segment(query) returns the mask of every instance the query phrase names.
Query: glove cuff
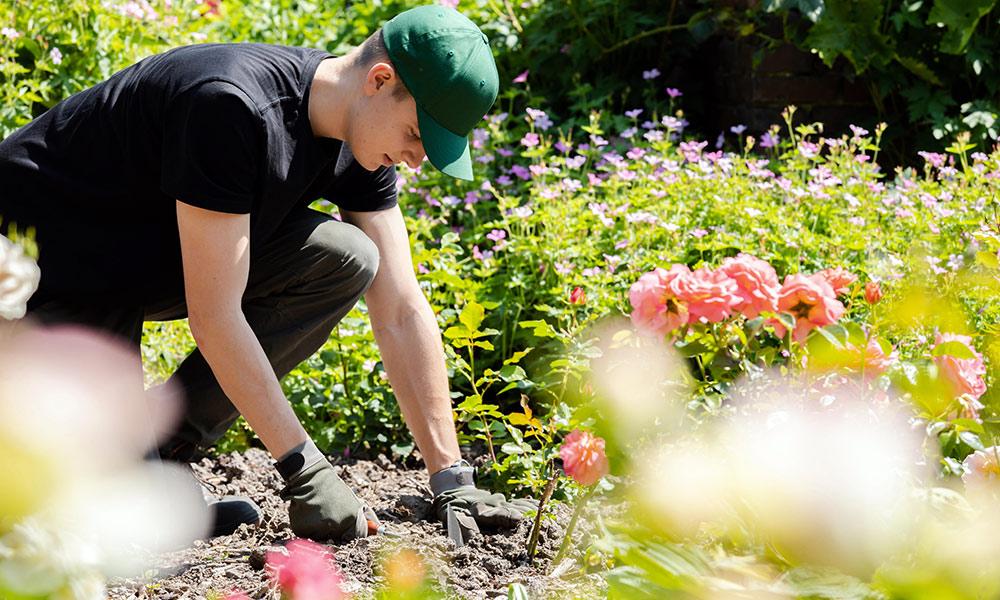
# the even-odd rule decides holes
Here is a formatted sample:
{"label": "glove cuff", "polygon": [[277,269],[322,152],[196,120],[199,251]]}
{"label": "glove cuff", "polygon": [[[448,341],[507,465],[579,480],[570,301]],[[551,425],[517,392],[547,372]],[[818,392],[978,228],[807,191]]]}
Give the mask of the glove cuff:
{"label": "glove cuff", "polygon": [[460,460],[452,465],[441,470],[430,476],[430,486],[433,496],[436,497],[445,492],[455,489],[465,487],[475,487],[475,479],[476,469],[464,460]]}
{"label": "glove cuff", "polygon": [[307,438],[306,441],[296,446],[279,458],[275,466],[276,469],[286,482],[303,471],[319,462],[325,458],[312,440]]}

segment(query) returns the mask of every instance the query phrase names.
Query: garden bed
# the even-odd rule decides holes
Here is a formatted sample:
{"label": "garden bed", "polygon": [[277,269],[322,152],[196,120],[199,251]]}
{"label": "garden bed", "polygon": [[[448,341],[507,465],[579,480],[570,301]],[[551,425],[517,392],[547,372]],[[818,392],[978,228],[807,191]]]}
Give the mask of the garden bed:
{"label": "garden bed", "polygon": [[[407,468],[380,455],[374,460],[339,461],[335,467],[363,501],[372,506],[388,531],[404,537],[379,536],[328,545],[335,555],[343,579],[342,590],[357,599],[374,598],[386,583],[387,559],[403,565],[417,581],[423,575],[426,584],[446,597],[476,599],[507,597],[510,583],[521,582],[533,598],[563,595],[572,588],[577,596],[599,596],[604,582],[598,575],[580,575],[572,552],[555,569],[552,563],[571,513],[568,507],[558,503],[551,508],[554,519],[543,519],[536,558],[528,562],[526,549],[532,521],[526,519],[513,531],[487,532],[457,549],[431,511],[430,494],[424,468]],[[234,534],[196,542],[193,546],[150,558],[151,569],[142,577],[109,581],[109,599],[145,598],[223,597],[235,590],[243,590],[250,598],[279,598],[280,594],[269,585],[269,569],[265,564],[268,552],[282,552],[282,545],[295,537],[288,525],[287,504],[278,497],[282,483],[267,453],[255,449],[205,459],[194,465],[196,474],[219,494],[240,494],[254,499],[265,515],[260,527],[241,526]],[[414,551],[420,560],[397,560]]]}

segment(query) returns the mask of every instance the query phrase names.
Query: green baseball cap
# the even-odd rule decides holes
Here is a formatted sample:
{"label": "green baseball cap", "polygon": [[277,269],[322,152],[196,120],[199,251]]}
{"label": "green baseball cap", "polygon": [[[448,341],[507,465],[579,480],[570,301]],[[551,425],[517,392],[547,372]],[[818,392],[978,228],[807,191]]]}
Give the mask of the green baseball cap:
{"label": "green baseball cap", "polygon": [[405,11],[387,22],[382,29],[384,42],[394,67],[416,102],[419,130],[428,159],[439,170],[451,176],[468,180],[474,178],[467,137],[495,102],[499,86],[499,78],[488,39],[472,21],[454,9],[439,5],[428,5]]}

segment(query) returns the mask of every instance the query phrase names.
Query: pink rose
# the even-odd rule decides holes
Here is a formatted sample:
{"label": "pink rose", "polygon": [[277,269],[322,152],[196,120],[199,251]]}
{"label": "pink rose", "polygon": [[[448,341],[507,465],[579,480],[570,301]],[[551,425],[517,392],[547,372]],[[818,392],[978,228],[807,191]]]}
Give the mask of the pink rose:
{"label": "pink rose", "polygon": [[725,258],[719,269],[737,283],[736,295],[740,297],[740,302],[732,309],[741,312],[748,319],[756,318],[763,311],[775,312],[777,305],[777,295],[781,286],[775,271],[768,262],[748,254],[741,253],[734,257]]}
{"label": "pink rose", "polygon": [[590,433],[576,429],[566,436],[565,441],[559,451],[566,473],[581,485],[588,486],[592,485],[609,472],[609,466],[605,451],[605,442],[602,438],[594,436]]}
{"label": "pink rose", "polygon": [[[824,277],[797,275],[787,275],[778,295],[778,311],[790,312],[796,319],[796,325],[792,334],[793,340],[801,343],[815,327],[831,324],[843,316],[845,310],[842,304],[836,299],[836,294]],[[773,326],[776,334],[780,337],[784,337],[787,329],[776,318],[768,319],[767,324]]]}
{"label": "pink rose", "polygon": [[703,268],[696,270],[688,277],[680,283],[686,284],[682,289],[682,297],[688,301],[689,323],[696,323],[702,320],[709,322],[720,322],[729,317],[734,306],[741,302],[741,298],[737,293],[737,283],[721,270]]}
{"label": "pink rose", "polygon": [[1000,463],[998,463],[998,454],[1000,450],[996,445],[983,450],[974,452],[966,457],[962,464],[965,471],[962,476],[963,483],[968,491],[992,488],[996,488],[1000,482]]}
{"label": "pink rose", "polygon": [[945,342],[959,342],[967,346],[975,358],[960,359],[947,354],[939,356],[933,358],[939,369],[943,379],[949,383],[955,396],[967,394],[976,400],[985,393],[987,388],[983,378],[986,372],[983,355],[976,350],[971,337],[950,333],[937,333],[935,340],[935,347]]}
{"label": "pink rose", "polygon": [[644,274],[629,289],[629,299],[634,310],[630,315],[633,323],[644,336],[662,337],[688,322],[689,314],[686,300],[682,296],[684,287],[682,283],[691,275],[690,269],[684,264],[673,264],[669,270],[658,268]]}
{"label": "pink rose", "polygon": [[289,554],[272,551],[267,553],[267,565],[271,571],[271,581],[281,588],[282,595],[297,600],[340,600],[344,597],[341,587],[342,579],[336,567],[334,554],[326,547],[306,539],[295,539],[285,544]]}
{"label": "pink rose", "polygon": [[873,376],[883,373],[893,364],[899,361],[899,355],[895,348],[891,346],[890,354],[887,357],[879,342],[877,336],[872,335],[869,339],[866,347],[863,352],[863,361],[866,375],[870,374]]}
{"label": "pink rose", "polygon": [[850,290],[850,286],[854,284],[859,277],[840,267],[826,269],[814,275],[814,277],[821,277],[827,281],[833,289],[836,294],[847,294]]}

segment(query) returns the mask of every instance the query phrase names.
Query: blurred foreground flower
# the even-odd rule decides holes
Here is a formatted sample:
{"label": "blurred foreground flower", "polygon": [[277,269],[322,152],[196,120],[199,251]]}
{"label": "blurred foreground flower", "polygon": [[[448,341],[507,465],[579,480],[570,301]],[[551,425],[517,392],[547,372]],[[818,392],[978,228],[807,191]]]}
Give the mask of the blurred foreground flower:
{"label": "blurred foreground flower", "polygon": [[992,446],[982,450],[978,450],[967,456],[962,464],[964,470],[962,480],[968,493],[979,496],[992,495],[1000,497],[1000,447]]}
{"label": "blurred foreground flower", "polygon": [[654,450],[637,470],[639,519],[672,536],[693,535],[705,521],[741,537],[752,531],[788,560],[838,567],[848,572],[870,574],[872,569],[891,554],[908,522],[899,509],[916,479],[916,463],[921,457],[919,440],[908,426],[905,415],[886,410],[875,414],[869,406],[841,397],[830,408],[810,413],[797,391],[788,389],[759,404],[770,408],[737,418],[699,441]]}
{"label": "blurred foreground flower", "polygon": [[270,551],[267,556],[267,564],[272,574],[271,581],[279,587],[283,598],[289,600],[339,600],[344,597],[341,587],[342,579],[337,569],[334,554],[324,546],[305,539],[294,539],[285,546],[287,553]]}
{"label": "blurred foreground flower", "polygon": [[[0,581],[0,598],[17,593],[32,581],[42,586],[48,576],[23,570],[23,563],[43,560],[33,555],[36,546],[22,540],[51,537],[54,564],[60,565],[71,586],[89,586],[89,578],[103,574],[132,575],[144,571],[136,547],[154,552],[172,549],[205,535],[208,513],[200,492],[189,476],[179,469],[141,460],[173,422],[176,409],[173,397],[148,395],[142,391],[139,355],[108,338],[80,327],[33,328],[21,324],[0,341],[0,490],[0,535],[4,535],[6,549],[0,553],[0,572],[19,571],[24,577]],[[84,573],[57,557],[62,540],[71,540],[75,551],[84,554],[93,570]]]}
{"label": "blurred foreground flower", "polygon": [[986,373],[986,369],[983,355],[976,350],[971,337],[950,333],[937,333],[935,340],[935,345],[932,349],[932,354],[942,376],[949,384],[955,396],[969,394],[975,401],[986,392],[987,388],[983,378]]}
{"label": "blurred foreground flower", "polygon": [[594,436],[590,433],[575,429],[565,437],[565,442],[559,451],[566,473],[582,486],[588,486],[592,485],[609,472],[608,460],[605,454],[605,442],[602,438]]}
{"label": "blurred foreground flower", "polygon": [[[792,333],[793,340],[800,343],[804,341],[810,331],[817,327],[834,323],[842,317],[845,311],[844,307],[836,297],[836,292],[825,276],[818,274],[811,276],[797,275],[787,275],[778,295],[778,310],[791,313],[796,319],[795,329]],[[767,324],[772,325],[778,337],[785,337],[787,330],[779,319],[769,319]]]}
{"label": "blurred foreground flower", "polygon": [[27,301],[37,288],[40,278],[40,272],[39,268],[33,259],[25,254],[21,245],[11,242],[7,237],[0,235],[0,319],[15,319],[23,317],[26,311]]}

